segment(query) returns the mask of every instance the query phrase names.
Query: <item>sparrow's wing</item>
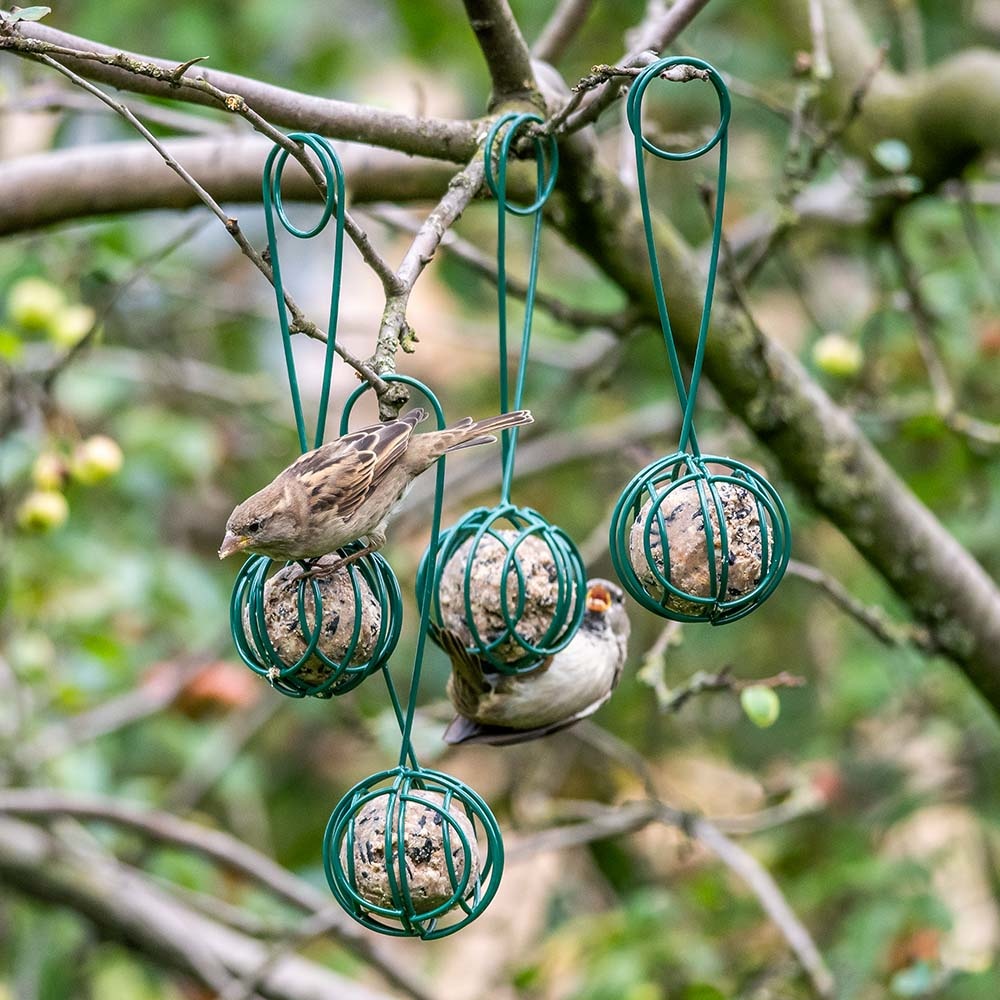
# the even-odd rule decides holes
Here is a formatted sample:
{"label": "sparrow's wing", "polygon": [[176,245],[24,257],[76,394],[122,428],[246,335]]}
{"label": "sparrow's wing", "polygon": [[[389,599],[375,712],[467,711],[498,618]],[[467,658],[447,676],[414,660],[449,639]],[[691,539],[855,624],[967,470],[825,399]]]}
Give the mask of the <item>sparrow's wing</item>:
{"label": "sparrow's wing", "polygon": [[545,726],[526,730],[520,730],[508,727],[485,725],[473,721],[458,714],[446,728],[442,738],[445,743],[451,745],[470,743],[488,744],[497,746],[518,744],[547,736],[567,728],[596,712],[611,696],[611,691],[571,716]]}
{"label": "sparrow's wing", "polygon": [[415,408],[397,420],[369,426],[336,439],[302,456],[285,473],[298,479],[312,499],[312,510],[334,509],[342,517],[348,517],[354,513],[369,493],[382,479],[397,460],[404,454],[413,428],[427,416],[424,410]]}
{"label": "sparrow's wing", "polygon": [[455,632],[439,626],[432,621],[428,625],[428,633],[431,638],[447,655],[451,663],[455,681],[466,687],[477,696],[490,691],[492,686],[487,680],[485,674],[488,668],[482,659],[467,650],[461,639]]}

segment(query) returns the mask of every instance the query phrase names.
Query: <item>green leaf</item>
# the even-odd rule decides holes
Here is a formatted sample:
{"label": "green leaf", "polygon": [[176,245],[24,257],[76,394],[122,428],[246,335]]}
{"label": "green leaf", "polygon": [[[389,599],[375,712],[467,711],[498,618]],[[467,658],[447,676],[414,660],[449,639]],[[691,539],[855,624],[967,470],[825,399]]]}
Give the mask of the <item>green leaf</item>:
{"label": "green leaf", "polygon": [[780,700],[772,688],[759,685],[752,685],[741,690],[740,701],[745,713],[752,723],[761,728],[766,728],[774,724],[780,713]]}
{"label": "green leaf", "polygon": [[683,995],[683,1000],[727,1000],[724,994],[715,987],[706,983],[693,983],[688,985]]}
{"label": "green leaf", "polygon": [[15,21],[40,21],[51,13],[51,8],[46,6],[33,6],[25,8],[15,8],[12,12],[11,20]]}
{"label": "green leaf", "polygon": [[912,154],[908,144],[898,139],[885,139],[876,144],[872,152],[873,156],[877,163],[890,173],[901,174],[908,170],[912,162]]}

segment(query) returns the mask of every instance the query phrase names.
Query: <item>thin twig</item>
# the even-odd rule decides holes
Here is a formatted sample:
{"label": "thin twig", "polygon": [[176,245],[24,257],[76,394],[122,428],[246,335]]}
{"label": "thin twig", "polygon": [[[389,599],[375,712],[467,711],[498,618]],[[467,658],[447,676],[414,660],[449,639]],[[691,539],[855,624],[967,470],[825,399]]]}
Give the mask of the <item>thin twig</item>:
{"label": "thin twig", "polygon": [[[129,122],[159,154],[167,165],[195,192],[198,197],[218,218],[245,255],[273,285],[273,271],[243,234],[237,219],[229,216],[214,199],[170,154],[163,145],[138,119],[125,105],[115,100],[95,86],[50,56],[42,54],[33,57],[61,73],[82,89],[92,94]],[[380,396],[385,395],[389,387],[370,367],[337,344],[337,353],[353,368],[372,385]],[[292,298],[285,292],[285,302],[292,318],[291,329],[325,342],[326,336],[316,325],[307,320]]]}
{"label": "thin twig", "polygon": [[532,57],[554,64],[560,60],[582,27],[595,0],[561,0],[543,28],[532,48]]}
{"label": "thin twig", "polygon": [[123,281],[117,283],[97,314],[89,330],[57,359],[40,379],[44,392],[50,393],[55,382],[71,363],[90,347],[101,328],[125,293],[136,283],[201,231],[207,220],[199,218],[142,260]]}
{"label": "thin twig", "polygon": [[[446,193],[421,224],[397,271],[398,284],[396,292],[387,296],[375,351],[370,362],[372,369],[379,374],[394,370],[396,349],[411,351],[415,336],[406,319],[406,312],[410,296],[417,280],[434,255],[444,236],[476,195],[484,181],[485,168],[482,156],[476,155],[450,182]],[[392,415],[392,405],[401,405],[405,400],[405,394],[388,400],[384,393],[379,393],[383,418]]]}
{"label": "thin twig", "polygon": [[[622,67],[633,68],[644,66],[678,36],[681,32],[707,4],[710,0],[679,0],[665,13],[640,26],[636,43],[616,64]],[[576,109],[570,114],[564,109],[556,114],[563,124],[559,131],[566,133],[574,132],[594,122],[621,94],[621,89],[617,83],[611,80],[604,83],[583,99],[576,101]]]}
{"label": "thin twig", "polygon": [[789,561],[786,572],[790,575],[803,579],[822,590],[834,604],[873,634],[880,642],[892,647],[911,645],[927,653],[933,654],[939,651],[930,631],[921,626],[902,623],[892,621],[882,608],[869,606],[860,601],[836,579],[815,566],[794,559]]}
{"label": "thin twig", "polygon": [[936,330],[938,319],[922,290],[916,267],[903,245],[897,224],[890,228],[889,243],[894,255],[912,319],[915,339],[927,372],[938,414],[949,428],[975,442],[992,446],[1000,446],[1000,425],[989,423],[970,416],[959,408],[957,394],[953,386],[939,347]]}
{"label": "thin twig", "polygon": [[655,822],[677,828],[707,848],[728,868],[740,877],[756,897],[762,908],[778,929],[809,978],[816,996],[831,998],[836,990],[834,978],[807,929],[792,909],[774,879],[756,859],[722,832],[713,822],[696,815],[673,808],[656,799],[604,808],[596,803],[588,803],[590,816],[583,822],[551,828],[522,838],[509,847],[506,858],[513,863],[544,851],[561,850],[595,841],[636,832]]}
{"label": "thin twig", "polygon": [[[634,327],[637,320],[637,310],[629,308],[616,312],[605,312],[577,307],[541,290],[535,290],[535,305],[544,310],[555,319],[580,331],[594,329],[607,330],[621,336]],[[498,279],[498,272],[495,258],[481,250],[478,246],[460,236],[453,229],[446,232],[440,242],[441,247],[496,286]],[[394,228],[414,234],[420,232],[421,222],[411,212],[399,206],[388,204],[378,204],[366,210],[366,214]],[[522,301],[527,295],[527,283],[519,277],[507,274],[507,292]]]}
{"label": "thin twig", "polygon": [[[887,57],[888,49],[884,44],[878,48],[876,57],[857,83],[843,112],[816,137],[806,155],[800,158],[795,147],[804,130],[791,128],[789,150],[786,154],[782,185],[776,195],[778,210],[773,224],[765,237],[759,241],[755,254],[744,266],[742,274],[742,285],[749,286],[776,249],[798,225],[800,220],[793,207],[795,197],[815,176],[825,157],[860,115],[866,98]],[[797,167],[793,164],[800,159],[802,164]]]}
{"label": "thin twig", "polygon": [[809,0],[809,22],[813,45],[812,58],[812,74],[814,79],[824,81],[832,77],[832,68],[830,60],[827,31],[823,4],[823,0]]}

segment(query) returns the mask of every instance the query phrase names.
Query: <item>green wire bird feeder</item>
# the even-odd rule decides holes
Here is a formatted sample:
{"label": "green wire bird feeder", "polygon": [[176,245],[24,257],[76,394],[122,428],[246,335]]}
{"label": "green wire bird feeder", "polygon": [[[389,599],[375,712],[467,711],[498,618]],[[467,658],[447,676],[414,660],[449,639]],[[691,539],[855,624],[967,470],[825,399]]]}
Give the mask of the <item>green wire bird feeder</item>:
{"label": "green wire bird feeder", "polygon": [[[785,571],[790,553],[790,524],[780,496],[764,477],[744,463],[723,457],[701,454],[694,426],[694,412],[705,353],[721,241],[731,100],[720,74],[709,63],[690,57],[668,57],[650,64],[637,78],[628,95],[627,118],[634,136],[637,181],[656,302],[673,380],[683,413],[678,451],[647,466],[630,481],[614,509],[610,533],[610,549],[614,567],[625,589],[644,607],[664,617],[683,622],[727,623],[749,614],[773,592]],[[710,264],[698,338],[689,383],[685,383],[670,323],[658,261],[645,176],[644,151],[666,160],[692,160],[719,146],[718,180]],[[719,98],[720,123],[712,138],[695,150],[672,152],[656,146],[642,134],[641,103],[651,81],[678,64],[705,71]]]}
{"label": "green wire bird feeder", "polygon": [[[568,644],[583,619],[586,572],[579,552],[569,536],[533,509],[513,504],[510,497],[519,428],[502,431],[503,478],[499,505],[474,509],[441,536],[440,550],[429,546],[418,571],[418,587],[433,569],[433,625],[454,632],[469,650],[504,675],[529,672]],[[507,198],[507,173],[512,145],[519,133],[542,120],[536,115],[509,113],[497,120],[488,134],[484,150],[486,182],[498,205],[498,231],[497,246],[500,404],[503,413],[521,408],[528,359],[538,268],[543,207],[555,185],[559,155],[554,139],[531,138],[536,166],[536,199],[529,205],[517,205]],[[534,217],[521,349],[513,396],[511,401],[508,359],[506,269],[506,214]]]}
{"label": "green wire bird feeder", "polygon": [[[411,739],[436,574],[433,567],[417,581],[420,623],[408,700],[405,713],[388,669],[382,671],[402,737],[398,765],[368,777],[349,790],[334,809],[327,826],[323,844],[324,867],[331,892],[350,916],[367,928],[388,935],[433,939],[447,936],[464,927],[483,912],[496,893],[502,875],[504,852],[499,826],[485,801],[459,779],[419,766]],[[443,456],[438,462],[429,552],[438,552],[445,465]],[[421,383],[407,376],[385,375],[386,381],[400,381],[424,393],[433,409],[440,429],[446,426],[439,400]],[[343,415],[341,432],[345,434],[352,406],[370,386],[359,386],[349,398]]]}
{"label": "green wire bird feeder", "polygon": [[[395,648],[401,630],[401,601],[398,583],[388,563],[379,554],[369,554],[331,574],[322,574],[323,566],[360,549],[357,542],[317,560],[287,563],[276,569],[272,560],[262,555],[250,556],[238,574],[231,599],[230,624],[236,647],[243,661],[281,693],[293,697],[328,697],[351,690],[384,665]],[[312,150],[319,160],[327,186],[323,213],[312,229],[300,229],[285,215],[280,183],[289,152],[276,145],[266,160],[263,181],[263,198],[275,293],[293,407],[301,450],[308,451],[306,430],[292,349],[277,242],[275,215],[289,234],[305,241],[316,236],[335,218],[334,255],[327,340],[319,408],[313,448],[323,444],[331,386],[341,283],[345,202],[343,167],[329,142],[320,135],[297,133],[288,136]]]}

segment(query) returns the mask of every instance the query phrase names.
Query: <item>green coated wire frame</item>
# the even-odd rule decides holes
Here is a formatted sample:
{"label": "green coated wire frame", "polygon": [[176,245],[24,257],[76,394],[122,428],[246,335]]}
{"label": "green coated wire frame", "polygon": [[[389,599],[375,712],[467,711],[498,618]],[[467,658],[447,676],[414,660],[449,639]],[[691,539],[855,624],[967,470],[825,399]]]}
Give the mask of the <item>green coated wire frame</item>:
{"label": "green coated wire frame", "polygon": [[[627,101],[627,120],[634,137],[637,184],[657,308],[672,375],[683,412],[683,417],[678,450],[699,454],[693,423],[694,412],[705,353],[721,243],[728,153],[728,128],[731,115],[731,101],[728,89],[717,70],[705,61],[692,57],[676,56],[659,59],[644,69],[630,89]],[[660,158],[675,161],[693,160],[711,151],[718,144],[719,158],[716,200],[708,274],[698,338],[689,385],[685,383],[669,317],[657,253],[647,187],[643,152],[647,151]],[[642,101],[649,84],[666,70],[679,64],[705,70],[719,98],[720,122],[713,136],[701,146],[691,150],[674,152],[657,147],[643,135],[641,117]]]}
{"label": "green coated wire frame", "polygon": [[[558,172],[558,147],[553,137],[532,137],[536,166],[536,199],[528,205],[517,205],[507,198],[507,173],[512,143],[519,132],[532,124],[542,124],[542,119],[535,114],[510,112],[498,118],[488,132],[485,144],[486,183],[498,204],[497,253],[499,372],[501,413],[521,409],[529,350],[537,282],[543,207],[554,187]],[[506,257],[506,213],[525,217],[534,216],[520,357],[512,402],[510,398],[509,381]],[[501,503],[509,503],[519,427],[502,431],[503,476],[501,494]],[[506,126],[499,151],[495,152],[496,138]]]}
{"label": "green coated wire frame", "polygon": [[[570,642],[584,616],[585,570],[577,548],[565,532],[549,524],[536,510],[516,506],[510,500],[519,428],[502,431],[502,481],[499,505],[474,509],[441,536],[441,550],[428,548],[418,572],[418,582],[434,576],[434,623],[440,626],[442,617],[439,590],[443,570],[457,550],[472,539],[463,577],[464,620],[473,642],[470,651],[486,659],[496,671],[507,674],[528,673]],[[536,169],[535,200],[525,205],[512,202],[507,196],[507,174],[516,139],[527,128],[542,121],[536,114],[510,112],[500,117],[490,128],[484,146],[486,184],[497,201],[498,330],[500,407],[503,414],[521,408],[526,378],[539,266],[542,211],[558,177],[558,150],[554,138],[531,137]],[[512,396],[509,374],[509,329],[507,303],[506,235],[508,214],[533,218],[530,257],[520,355]],[[539,539],[552,555],[557,581],[557,593],[550,624],[533,642],[518,631],[527,601],[526,578],[517,553],[520,545],[530,539]],[[505,628],[492,638],[480,634],[472,602],[472,575],[480,542],[488,536],[506,550],[500,572],[500,612]],[[508,592],[508,581],[517,586],[513,596]],[[513,531],[513,541],[502,537],[505,531]],[[505,522],[511,528],[497,528]]]}
{"label": "green coated wire frame", "polygon": [[[318,580],[300,581],[297,596],[298,623],[305,650],[292,664],[282,659],[268,634],[264,603],[265,588],[273,561],[260,555],[247,560],[237,576],[230,605],[230,626],[238,652],[245,663],[281,693],[293,697],[327,697],[349,691],[382,666],[394,649],[401,630],[401,600],[395,575],[383,558],[376,553],[348,567],[356,615],[345,654],[337,663],[318,648],[325,621]],[[345,214],[345,180],[343,168],[331,143],[322,136],[295,132],[288,137],[312,151],[320,163],[326,186],[323,209],[317,222],[309,228],[296,227],[285,211],[280,183],[290,152],[275,144],[266,159],[262,179],[262,191],[269,252],[282,341],[300,449],[305,452],[309,446],[291,342],[278,241],[277,220],[292,237],[307,240],[319,235],[334,217],[335,225],[330,301],[322,382],[313,447],[323,444],[330,397],[341,288]],[[362,582],[370,589],[380,607],[379,629],[370,656],[365,662],[352,663],[361,639],[362,614]],[[328,675],[313,683],[297,675],[310,662]],[[313,597],[314,621],[309,624],[306,606],[307,587]],[[344,551],[354,551],[360,546],[354,542]]]}
{"label": "green coated wire frame", "polygon": [[[401,731],[402,739],[399,766],[403,767],[407,759],[411,759],[416,767],[416,760],[411,741],[413,720],[415,715],[424,651],[426,643],[433,591],[433,574],[421,581],[418,594],[420,621],[410,691]],[[431,533],[428,552],[437,552],[440,535],[441,512],[443,503],[445,472],[445,456],[438,459],[435,474],[435,497],[431,521]],[[444,429],[446,425],[443,410],[436,396],[425,384],[410,376],[395,374],[388,374],[382,377],[389,382],[396,381],[418,390],[428,401],[436,418],[438,429]],[[350,415],[357,400],[372,387],[363,383],[353,391],[345,403],[341,421],[340,434],[348,433]],[[387,669],[383,674],[399,719],[399,703],[390,674]]]}
{"label": "green coated wire frame", "polygon": [[[498,824],[484,799],[458,779],[420,766],[411,740],[429,623],[435,575],[433,571],[417,580],[420,621],[409,695],[404,710],[388,668],[382,671],[401,735],[401,748],[397,766],[363,780],[343,797],[329,819],[324,838],[324,867],[331,891],[350,915],[370,929],[393,936],[418,936],[427,940],[452,934],[483,912],[496,893],[503,868],[503,846]],[[443,844],[452,895],[435,908],[420,913],[409,886],[406,854],[402,849],[405,838],[405,810],[410,802],[433,810],[440,818]],[[355,824],[363,807],[383,797],[387,798],[383,850],[392,907],[380,906],[366,899],[356,889],[355,852]],[[450,812],[453,799],[461,805],[470,821],[478,821],[486,837],[486,858],[469,898],[474,846]],[[429,553],[438,552],[445,473],[445,457],[438,459]],[[446,426],[443,410],[434,393],[418,379],[391,373],[383,378],[403,383],[423,394],[432,408],[440,430]],[[348,433],[350,415],[357,400],[372,387],[362,384],[346,399],[339,433]],[[451,837],[458,837],[466,861],[461,872],[455,869]],[[458,908],[466,915],[456,922],[439,927],[438,918]],[[442,805],[410,793],[414,789],[443,795]],[[386,922],[386,917],[398,921],[398,925]],[[390,788],[379,787],[391,780]]]}
{"label": "green coated wire frame", "polygon": [[326,184],[324,207],[319,220],[311,229],[299,229],[285,213],[281,192],[281,180],[289,155],[288,150],[274,145],[265,162],[262,186],[270,261],[287,371],[301,451],[309,450],[302,405],[291,344],[291,338],[278,249],[275,215],[289,234],[300,239],[311,239],[321,232],[334,214],[336,218],[330,304],[322,386],[313,449],[323,444],[331,384],[339,312],[345,219],[345,182],[343,168],[331,144],[324,137],[309,133],[291,133],[288,138],[300,142],[314,152],[319,160]]}
{"label": "green coated wire frame", "polygon": [[[634,138],[637,185],[655,297],[670,370],[683,414],[677,451],[637,472],[620,497],[612,514],[609,548],[614,568],[625,589],[644,607],[667,618],[685,622],[708,621],[717,626],[747,615],[772,593],[784,573],[790,554],[790,523],[778,493],[757,471],[733,459],[701,455],[694,425],[694,415],[706,348],[722,237],[731,99],[721,75],[707,61],[685,56],[663,57],[646,67],[629,90],[626,116]],[[689,382],[685,382],[669,316],[657,252],[646,179],[644,153],[649,152],[662,159],[684,162],[704,155],[719,146],[717,192],[709,267],[696,347]],[[719,98],[719,124],[711,138],[699,147],[684,151],[664,151],[642,134],[642,101],[649,84],[670,68],[682,65],[705,71]],[[696,489],[703,535],[707,577],[707,594],[689,594],[672,583],[668,526],[672,513],[664,513],[667,498],[675,491],[689,485]],[[753,498],[759,534],[760,573],[754,586],[743,594],[730,587],[730,531],[718,485],[727,483],[743,490]],[[642,528],[640,552],[650,579],[643,583],[632,564],[632,528]]]}

